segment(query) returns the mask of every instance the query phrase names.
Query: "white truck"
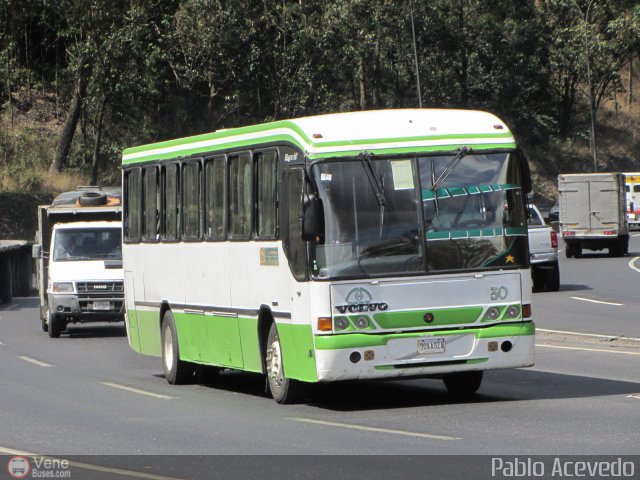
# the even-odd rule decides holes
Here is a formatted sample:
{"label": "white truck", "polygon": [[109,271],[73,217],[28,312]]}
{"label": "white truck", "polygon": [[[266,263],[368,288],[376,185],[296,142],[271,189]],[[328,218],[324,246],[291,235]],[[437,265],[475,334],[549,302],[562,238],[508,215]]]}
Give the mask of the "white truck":
{"label": "white truck", "polygon": [[558,241],[557,234],[553,228],[546,224],[540,211],[535,205],[529,203],[528,210],[528,232],[530,259],[533,286],[535,290],[558,291],[560,284],[560,273],[557,253],[558,245]]}
{"label": "white truck", "polygon": [[628,253],[629,229],[626,213],[625,190],[625,179],[622,173],[594,173],[590,174],[561,174],[558,178],[558,188],[560,196],[560,229],[566,245],[566,257],[581,257],[583,249],[599,251],[607,248],[611,256],[623,256]]}
{"label": "white truck", "polygon": [[32,256],[37,260],[37,277],[40,302],[40,314],[42,329],[53,338],[59,337],[68,324],[103,321],[115,322],[124,320],[124,297],[121,241],[122,237],[122,215],[121,188],[78,187],[76,191],[68,192],[58,195],[52,204],[38,207],[38,228]]}

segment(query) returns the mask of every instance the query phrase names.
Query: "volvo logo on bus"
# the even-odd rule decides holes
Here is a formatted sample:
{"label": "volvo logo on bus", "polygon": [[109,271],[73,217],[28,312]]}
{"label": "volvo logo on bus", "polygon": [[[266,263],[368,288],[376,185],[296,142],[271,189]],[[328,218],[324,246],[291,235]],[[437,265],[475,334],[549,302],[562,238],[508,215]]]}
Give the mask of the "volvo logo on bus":
{"label": "volvo logo on bus", "polygon": [[347,305],[337,305],[336,308],[342,315],[347,312],[354,313],[360,313],[370,311],[384,311],[388,309],[388,304],[383,302],[372,302],[373,298],[370,292],[364,288],[360,287],[357,287],[348,292],[346,299]]}

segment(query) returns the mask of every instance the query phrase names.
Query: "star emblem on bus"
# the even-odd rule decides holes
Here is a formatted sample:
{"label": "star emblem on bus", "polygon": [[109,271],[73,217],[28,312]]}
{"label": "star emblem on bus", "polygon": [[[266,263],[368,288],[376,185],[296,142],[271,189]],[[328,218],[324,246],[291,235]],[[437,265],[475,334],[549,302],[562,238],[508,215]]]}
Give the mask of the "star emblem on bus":
{"label": "star emblem on bus", "polygon": [[507,255],[505,259],[506,263],[514,263],[514,256],[510,255]]}

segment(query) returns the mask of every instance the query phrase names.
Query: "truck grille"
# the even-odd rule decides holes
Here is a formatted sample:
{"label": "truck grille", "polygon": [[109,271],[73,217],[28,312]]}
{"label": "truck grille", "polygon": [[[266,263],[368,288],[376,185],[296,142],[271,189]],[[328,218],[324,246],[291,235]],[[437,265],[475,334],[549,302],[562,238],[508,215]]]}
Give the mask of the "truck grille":
{"label": "truck grille", "polygon": [[112,282],[109,281],[105,282],[78,282],[77,287],[78,293],[106,294],[111,295],[118,292],[123,292],[123,282],[120,281],[116,282]]}

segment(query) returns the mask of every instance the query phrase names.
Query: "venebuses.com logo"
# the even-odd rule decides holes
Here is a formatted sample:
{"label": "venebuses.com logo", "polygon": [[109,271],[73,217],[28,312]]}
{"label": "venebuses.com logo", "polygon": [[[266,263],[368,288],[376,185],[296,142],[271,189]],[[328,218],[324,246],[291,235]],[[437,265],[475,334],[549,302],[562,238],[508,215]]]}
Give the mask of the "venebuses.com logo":
{"label": "venebuses.com logo", "polygon": [[20,479],[26,478],[30,472],[30,464],[28,459],[24,457],[20,456],[15,456],[10,459],[8,463],[8,472],[13,478]]}
{"label": "venebuses.com logo", "polygon": [[33,456],[30,461],[27,457],[21,456],[14,456],[8,461],[7,470],[10,476],[15,479],[34,478],[59,478],[66,479],[71,478],[70,464],[68,460],[39,456]]}

